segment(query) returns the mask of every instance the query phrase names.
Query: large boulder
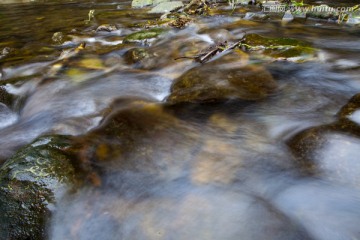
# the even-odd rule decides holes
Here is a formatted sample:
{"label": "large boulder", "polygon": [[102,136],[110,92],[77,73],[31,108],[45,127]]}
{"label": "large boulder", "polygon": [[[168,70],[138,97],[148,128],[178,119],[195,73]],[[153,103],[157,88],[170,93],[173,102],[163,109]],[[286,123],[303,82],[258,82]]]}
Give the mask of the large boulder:
{"label": "large boulder", "polygon": [[277,84],[270,73],[263,67],[252,65],[239,66],[235,61],[234,65],[227,61],[227,58],[222,57],[222,58],[207,64],[201,65],[190,70],[185,73],[178,79],[174,83],[171,88],[171,93],[167,100],[172,103],[187,102],[200,102],[219,101],[232,99],[249,100],[259,100],[268,96],[276,90]]}
{"label": "large boulder", "polygon": [[312,127],[298,133],[288,140],[288,145],[293,153],[300,168],[304,173],[317,176],[339,183],[350,185],[356,187],[360,187],[360,179],[359,175],[360,167],[358,160],[360,157],[360,129],[358,108],[360,107],[359,100],[359,93],[349,100],[347,104],[343,106],[337,115],[338,120],[330,124]]}
{"label": "large boulder", "polygon": [[45,239],[47,235],[46,226],[48,220],[55,208],[56,201],[66,189],[69,186],[75,181],[74,170],[71,160],[72,156],[63,151],[70,146],[70,138],[63,136],[48,136],[46,137],[41,137],[20,150],[3,165],[0,169],[0,240]]}

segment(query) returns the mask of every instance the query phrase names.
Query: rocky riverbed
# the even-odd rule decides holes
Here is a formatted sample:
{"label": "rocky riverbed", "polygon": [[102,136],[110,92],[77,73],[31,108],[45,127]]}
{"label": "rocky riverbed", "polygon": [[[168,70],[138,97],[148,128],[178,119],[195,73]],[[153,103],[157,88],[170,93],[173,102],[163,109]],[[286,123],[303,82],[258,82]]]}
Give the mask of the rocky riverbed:
{"label": "rocky riverbed", "polygon": [[[264,2],[240,1],[236,3],[195,1],[88,1],[8,1],[0,3],[0,135],[0,239],[222,239],[325,240],[360,239],[360,197],[359,188],[360,110],[359,8],[354,1],[309,1],[288,3],[271,1]],[[322,5],[332,8],[325,14],[316,12],[303,14],[289,7],[318,7]],[[266,4],[287,6],[286,12],[264,12]],[[338,7],[352,7],[352,12],[333,12]]]}

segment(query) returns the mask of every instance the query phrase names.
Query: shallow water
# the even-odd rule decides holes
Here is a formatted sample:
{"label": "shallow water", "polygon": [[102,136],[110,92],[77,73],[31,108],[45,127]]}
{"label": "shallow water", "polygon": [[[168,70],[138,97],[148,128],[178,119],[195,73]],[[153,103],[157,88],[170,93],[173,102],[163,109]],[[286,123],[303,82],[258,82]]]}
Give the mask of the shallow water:
{"label": "shallow water", "polygon": [[[359,28],[318,20],[289,23],[283,27],[277,16],[265,21],[243,21],[244,14],[239,7],[231,16],[231,10],[225,5],[219,10],[220,16],[199,17],[184,30],[170,30],[144,47],[151,56],[135,64],[129,64],[125,53],[139,44],[120,44],[125,35],[141,29],[135,25],[158,17],[146,14],[146,9],[129,10],[130,2],[88,1],[41,2],[0,6],[0,19],[1,83],[7,91],[15,95],[17,99],[10,105],[0,104],[0,159],[4,160],[13,154],[15,150],[43,134],[64,134],[76,136],[85,149],[105,144],[110,150],[103,156],[91,156],[90,160],[101,181],[99,186],[88,184],[64,196],[60,202],[49,226],[49,239],[288,239],[308,239],[321,240],[360,239],[360,186],[358,157],[360,148],[357,111],[348,117],[355,127],[342,124],[337,113],[360,89]],[[235,55],[231,53],[203,65],[188,59],[173,60],[178,57],[194,55],[220,40],[240,39],[245,33],[256,33],[270,37],[290,37],[309,42],[317,49],[313,60],[302,63],[262,58],[255,55]],[[168,101],[174,81],[192,69],[199,69],[199,78],[210,79],[201,86],[226,84],[222,79],[223,74],[230,76],[237,71],[249,71],[251,79],[264,72],[271,75],[276,86],[259,97],[243,94],[216,102],[199,102],[173,103]],[[61,53],[77,46],[82,42],[87,42],[83,52],[61,59]],[[100,24],[117,24],[118,30],[111,32],[95,32]],[[64,37],[58,41],[52,39],[55,32],[62,32]],[[89,20],[88,12],[95,9],[95,17]]]}

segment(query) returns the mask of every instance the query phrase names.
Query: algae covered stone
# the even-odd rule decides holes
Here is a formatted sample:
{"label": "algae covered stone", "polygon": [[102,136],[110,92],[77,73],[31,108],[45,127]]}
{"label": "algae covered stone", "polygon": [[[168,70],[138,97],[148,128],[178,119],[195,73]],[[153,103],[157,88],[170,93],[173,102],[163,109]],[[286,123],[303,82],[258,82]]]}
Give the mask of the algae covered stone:
{"label": "algae covered stone", "polygon": [[123,41],[125,43],[138,43],[143,41],[152,39],[157,37],[161,34],[165,32],[165,30],[161,28],[151,28],[153,29],[144,30],[133,33],[125,37]]}
{"label": "algae covered stone", "polygon": [[125,60],[128,64],[133,64],[138,62],[146,58],[150,57],[150,55],[146,48],[132,48],[127,51],[124,56]]}
{"label": "algae covered stone", "polygon": [[257,34],[247,34],[244,40],[240,45],[249,51],[258,51],[267,56],[275,58],[283,58],[287,59],[292,58],[300,58],[304,59],[311,58],[315,54],[315,50],[310,44],[296,39],[290,38],[269,38],[261,36]]}
{"label": "algae covered stone", "polygon": [[0,239],[42,239],[46,238],[46,231],[45,227],[48,219],[54,209],[54,204],[64,191],[68,185],[75,181],[73,165],[71,163],[71,156],[63,151],[70,146],[70,139],[65,136],[46,136],[38,139],[21,149],[0,168],[0,209],[1,213],[0,220]]}

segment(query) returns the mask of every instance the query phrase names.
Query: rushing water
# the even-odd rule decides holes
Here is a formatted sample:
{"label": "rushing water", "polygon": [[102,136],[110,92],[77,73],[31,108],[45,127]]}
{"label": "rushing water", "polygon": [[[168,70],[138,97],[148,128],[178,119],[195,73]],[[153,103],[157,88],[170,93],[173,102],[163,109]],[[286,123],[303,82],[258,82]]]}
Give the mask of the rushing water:
{"label": "rushing water", "polygon": [[[1,78],[0,82],[7,91],[15,95],[17,100],[10,105],[0,103],[0,159],[6,160],[16,149],[43,134],[64,134],[78,136],[85,147],[103,142],[121,150],[109,154],[108,159],[94,164],[100,169],[101,187],[96,187],[90,184],[64,197],[59,203],[49,229],[50,239],[280,239],[348,240],[360,239],[360,176],[360,143],[358,130],[340,128],[337,114],[353,95],[360,91],[360,29],[325,21],[313,20],[296,22],[283,26],[279,18],[257,21],[241,20],[245,13],[239,10],[230,15],[231,10],[224,5],[217,16],[200,17],[183,30],[171,30],[146,47],[152,56],[138,64],[129,64],[125,53],[136,45],[120,44],[124,36],[139,29],[135,24],[144,23],[159,16],[148,15],[144,9],[130,10],[130,2],[92,1],[42,1],[33,3],[0,5],[0,22]],[[272,75],[277,88],[260,100],[247,96],[243,99],[216,102],[171,104],[166,102],[175,80],[191,69],[199,69],[201,75],[195,76],[221,85],[222,74],[251,65],[254,77],[261,72]],[[231,54],[209,63],[202,65],[189,59],[173,60],[177,57],[194,54],[220,40],[240,39],[245,32],[272,37],[290,37],[310,42],[317,50],[315,59],[302,63],[263,60],[255,57],[234,58]],[[112,139],[111,134],[105,135],[107,124],[102,121],[109,110],[125,123],[118,127],[132,144]],[[59,60],[61,52],[75,47],[82,42],[87,43],[84,51],[63,61]],[[100,24],[117,24],[118,30],[111,32],[95,32]],[[357,126],[360,122],[360,115],[356,111],[348,118]],[[63,33],[64,40],[52,39],[55,32]],[[95,18],[89,20],[89,10],[95,10]],[[63,66],[58,72],[53,69],[59,63]],[[309,161],[315,165],[309,170]],[[94,62],[102,64],[91,67]]]}

